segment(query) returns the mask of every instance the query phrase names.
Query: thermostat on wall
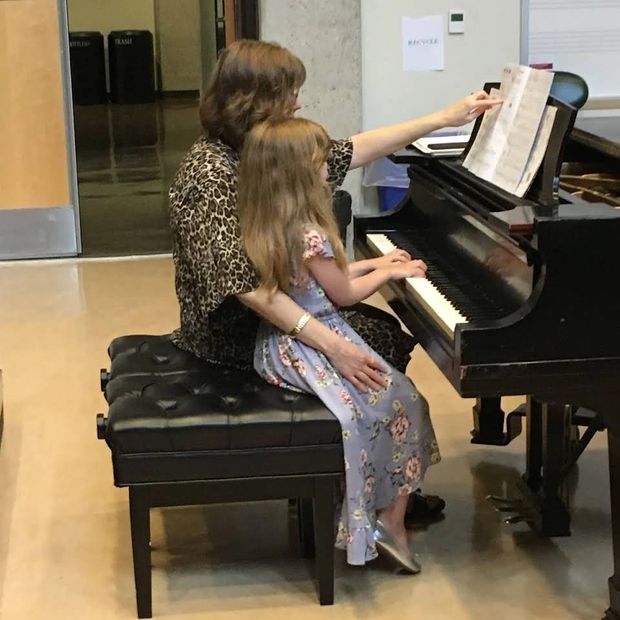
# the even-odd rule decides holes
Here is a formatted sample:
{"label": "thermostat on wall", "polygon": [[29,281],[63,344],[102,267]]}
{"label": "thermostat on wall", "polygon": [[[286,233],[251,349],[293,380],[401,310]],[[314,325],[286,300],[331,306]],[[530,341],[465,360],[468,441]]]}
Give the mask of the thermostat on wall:
{"label": "thermostat on wall", "polygon": [[448,29],[449,34],[460,34],[464,33],[464,12],[459,10],[450,10],[449,12]]}

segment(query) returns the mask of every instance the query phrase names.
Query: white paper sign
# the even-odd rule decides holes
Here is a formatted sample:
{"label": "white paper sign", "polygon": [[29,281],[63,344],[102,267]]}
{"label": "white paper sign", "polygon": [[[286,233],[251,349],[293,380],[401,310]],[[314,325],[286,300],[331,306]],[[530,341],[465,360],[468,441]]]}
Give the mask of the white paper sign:
{"label": "white paper sign", "polygon": [[404,71],[435,71],[444,69],[444,19],[442,15],[419,18],[413,18],[403,17],[402,22],[403,50],[403,63]]}

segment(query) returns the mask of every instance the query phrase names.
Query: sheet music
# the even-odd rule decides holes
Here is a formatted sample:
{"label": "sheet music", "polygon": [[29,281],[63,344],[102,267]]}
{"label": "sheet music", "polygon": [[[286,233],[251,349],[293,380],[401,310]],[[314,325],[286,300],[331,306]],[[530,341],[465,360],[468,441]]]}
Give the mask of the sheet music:
{"label": "sheet music", "polygon": [[[505,133],[497,123],[497,118],[501,108],[497,107],[487,111],[484,115],[475,140],[470,149],[462,165],[474,174],[482,178],[489,179],[492,177],[500,157],[505,139]],[[499,98],[499,89],[491,89],[490,96],[494,98]]]}
{"label": "sheet music", "polygon": [[468,169],[474,174],[513,194],[517,194],[525,184],[521,182],[527,170],[531,171],[533,165],[530,161],[533,154],[533,148],[538,136],[537,154],[541,148],[544,154],[549,138],[549,134],[539,132],[553,78],[552,73],[518,65],[508,65],[504,70],[500,89],[492,91],[490,95],[501,97],[504,101],[503,105],[486,113],[480,126],[476,139],[463,164]]}
{"label": "sheet music", "polygon": [[522,197],[525,195],[532,183],[543,161],[546,150],[551,134],[557,111],[557,108],[550,106],[546,106],[543,116],[532,150],[529,160],[522,178],[515,192],[517,196]]}

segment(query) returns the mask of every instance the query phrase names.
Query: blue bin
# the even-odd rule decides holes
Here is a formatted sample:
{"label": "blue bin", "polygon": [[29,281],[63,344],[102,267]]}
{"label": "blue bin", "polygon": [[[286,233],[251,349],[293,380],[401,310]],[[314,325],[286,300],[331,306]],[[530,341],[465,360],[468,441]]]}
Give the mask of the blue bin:
{"label": "blue bin", "polygon": [[383,186],[378,186],[379,204],[380,211],[388,211],[393,209],[400,204],[407,194],[408,188],[403,188]]}

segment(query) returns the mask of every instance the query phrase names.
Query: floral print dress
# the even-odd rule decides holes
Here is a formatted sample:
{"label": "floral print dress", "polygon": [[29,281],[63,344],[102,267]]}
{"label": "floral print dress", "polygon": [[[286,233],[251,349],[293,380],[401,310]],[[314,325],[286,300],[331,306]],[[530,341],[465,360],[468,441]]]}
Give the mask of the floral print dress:
{"label": "floral print dress", "polygon": [[[360,392],[348,381],[341,376],[322,353],[289,336],[263,320],[258,330],[253,367],[269,382],[280,387],[316,394],[341,422],[345,464],[345,491],[338,517],[336,547],[346,549],[348,564],[361,565],[377,556],[373,534],[377,510],[387,507],[400,495],[407,495],[419,487],[428,466],[441,460],[426,401],[419,393],[409,378],[383,362],[388,369],[384,374],[389,386],[378,391]],[[379,359],[342,317],[316,280],[303,269],[292,277],[289,296],[321,322]],[[303,229],[303,261],[315,256],[334,257],[331,245],[322,233],[310,227]]]}

